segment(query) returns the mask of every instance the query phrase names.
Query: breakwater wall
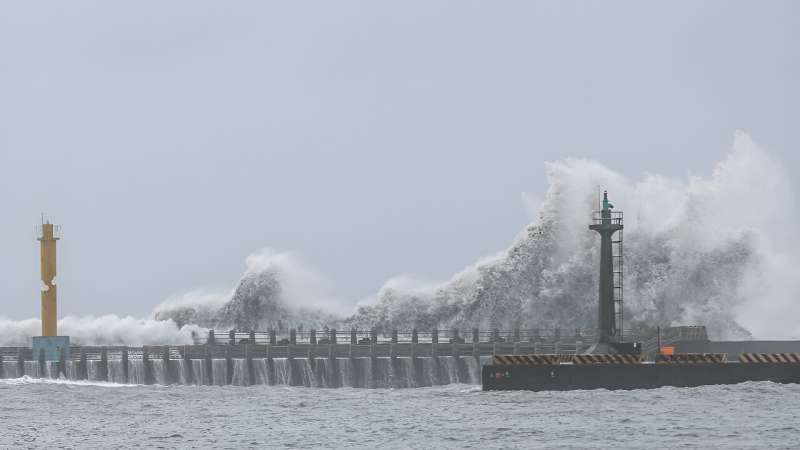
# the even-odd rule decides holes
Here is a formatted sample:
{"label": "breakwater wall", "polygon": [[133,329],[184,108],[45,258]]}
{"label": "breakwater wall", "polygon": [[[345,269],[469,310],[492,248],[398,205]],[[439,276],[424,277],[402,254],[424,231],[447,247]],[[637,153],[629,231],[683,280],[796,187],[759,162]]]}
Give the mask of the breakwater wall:
{"label": "breakwater wall", "polygon": [[586,352],[594,340],[594,333],[577,330],[565,334],[559,330],[461,331],[401,332],[393,330],[380,334],[374,330],[338,332],[334,330],[315,331],[287,330],[283,336],[275,332],[221,332],[212,330],[203,336],[196,336],[194,345],[129,347],[117,346],[74,346],[56,361],[46,361],[42,355],[34,355],[31,347],[0,347],[0,378],[35,377],[59,378],[132,384],[187,385],[278,385],[320,387],[394,388],[421,387],[454,383],[480,383],[480,368],[494,355],[571,354]]}
{"label": "breakwater wall", "polygon": [[531,342],[504,342],[504,340],[464,342],[462,338],[449,338],[450,342],[420,342],[418,335],[408,342],[401,341],[398,333],[392,333],[386,342],[376,338],[367,343],[354,337],[350,343],[333,343],[333,332],[324,338],[298,342],[296,333],[291,333],[291,339],[274,340],[275,344],[259,344],[246,332],[243,337],[232,333],[226,334],[224,340],[213,336],[213,331],[206,343],[181,346],[110,347],[73,347],[57,361],[47,361],[27,347],[0,347],[0,377],[11,378],[26,376],[136,384],[227,385],[279,385],[321,387],[397,388],[430,386],[454,383],[480,383],[480,366],[493,355],[507,355],[541,353],[572,353],[584,351],[591,343],[573,340],[566,342],[539,341]]}
{"label": "breakwater wall", "polygon": [[162,355],[155,347],[142,352],[132,349],[115,357],[109,352],[105,359],[83,357],[62,361],[49,361],[5,360],[0,376],[7,378],[26,376],[37,378],[61,378],[73,380],[104,381],[125,384],[248,386],[255,385],[278,385],[329,388],[345,387],[364,388],[403,388],[433,386],[454,383],[480,384],[480,366],[488,361],[489,357],[460,356],[327,358],[288,357],[258,357],[236,358],[231,356],[219,357],[211,352],[204,358],[180,357],[174,358]]}
{"label": "breakwater wall", "polygon": [[[469,344],[399,343],[355,345],[349,344],[321,344],[265,345],[243,343],[239,344],[209,344],[178,346],[114,347],[72,347],[69,355],[64,355],[57,361],[48,361],[34,356],[32,349],[25,347],[0,348],[0,378],[15,378],[23,376],[111,382],[128,384],[235,385],[281,385],[336,388],[341,387],[386,388],[421,387],[454,383],[480,383],[480,367],[492,355],[506,355],[540,352],[551,353],[554,346],[534,343],[481,343]],[[573,353],[580,347],[574,343],[560,345],[561,350]]]}

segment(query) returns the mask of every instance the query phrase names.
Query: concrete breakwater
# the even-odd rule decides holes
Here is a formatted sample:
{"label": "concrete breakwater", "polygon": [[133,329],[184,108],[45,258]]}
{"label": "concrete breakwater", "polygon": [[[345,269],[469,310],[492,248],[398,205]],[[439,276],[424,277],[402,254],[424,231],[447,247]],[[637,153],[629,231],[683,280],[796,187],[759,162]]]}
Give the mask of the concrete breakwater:
{"label": "concrete breakwater", "polygon": [[394,331],[381,336],[373,330],[367,332],[326,330],[321,332],[292,330],[283,338],[273,332],[238,332],[216,333],[212,330],[205,336],[198,336],[194,345],[127,347],[74,346],[55,361],[46,361],[43,354],[35,355],[30,347],[0,347],[0,378],[14,378],[23,376],[136,384],[185,385],[279,385],[321,387],[395,388],[432,386],[454,383],[480,383],[480,367],[493,355],[550,354],[572,354],[586,351],[593,340],[589,332],[568,333],[515,330],[504,332],[498,330],[463,332],[456,331],[419,333],[415,330],[405,333]]}
{"label": "concrete breakwater", "polygon": [[331,388],[345,387],[364,388],[409,388],[461,383],[480,384],[480,361],[470,357],[439,357],[435,358],[361,358],[353,359],[339,358],[332,360],[318,358],[313,360],[277,358],[269,360],[263,358],[243,359],[181,360],[155,361],[129,360],[126,365],[120,360],[109,361],[105,367],[100,361],[88,361],[86,369],[82,369],[77,361],[66,361],[66,375],[61,373],[57,362],[48,362],[43,366],[37,362],[25,361],[21,374],[17,367],[5,365],[2,377],[15,378],[23,375],[35,378],[61,378],[73,380],[104,381],[127,384],[246,386],[259,385],[277,385]]}
{"label": "concrete breakwater", "polygon": [[[490,357],[469,355],[459,356],[383,357],[265,357],[261,355],[234,358],[232,349],[216,349],[208,351],[197,349],[183,353],[184,349],[162,347],[137,349],[125,348],[78,349],[77,358],[58,361],[26,360],[24,349],[21,357],[13,358],[4,356],[0,373],[1,378],[17,378],[23,376],[38,378],[61,378],[73,380],[103,381],[126,384],[249,386],[254,385],[280,385],[330,388],[345,387],[368,388],[398,388],[431,386],[455,383],[480,383],[480,366]],[[206,353],[202,358],[195,358],[197,353]]]}
{"label": "concrete breakwater", "polygon": [[[442,343],[388,343],[363,345],[335,344],[257,345],[245,344],[130,347],[74,347],[57,361],[47,361],[40,355],[36,358],[30,348],[0,348],[0,378],[15,378],[23,376],[136,384],[229,385],[281,385],[336,388],[340,387],[387,388],[418,387],[457,383],[480,383],[480,365],[494,354],[551,353],[554,347],[532,343]],[[562,345],[560,351],[575,352],[579,345]]]}

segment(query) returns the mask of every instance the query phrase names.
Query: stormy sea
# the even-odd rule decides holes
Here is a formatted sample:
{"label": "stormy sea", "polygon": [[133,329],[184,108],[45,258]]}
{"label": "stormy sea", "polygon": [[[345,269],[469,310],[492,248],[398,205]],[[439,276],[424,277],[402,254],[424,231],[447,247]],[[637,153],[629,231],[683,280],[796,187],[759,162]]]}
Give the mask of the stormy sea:
{"label": "stormy sea", "polygon": [[630,391],[518,392],[482,392],[478,385],[460,384],[412,389],[315,389],[281,386],[222,387],[158,386],[136,386],[23,378],[0,381],[0,419],[3,425],[0,435],[1,448],[279,448],[613,448],[720,448],[796,448],[800,424],[800,386],[765,383]]}

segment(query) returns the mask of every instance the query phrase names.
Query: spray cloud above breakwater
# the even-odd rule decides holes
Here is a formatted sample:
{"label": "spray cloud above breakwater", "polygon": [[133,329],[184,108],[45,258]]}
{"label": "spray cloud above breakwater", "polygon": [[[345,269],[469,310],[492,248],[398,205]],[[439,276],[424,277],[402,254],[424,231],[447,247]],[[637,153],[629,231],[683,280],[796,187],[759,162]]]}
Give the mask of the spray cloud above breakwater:
{"label": "spray cloud above breakwater", "polygon": [[[592,328],[596,319],[598,239],[587,227],[592,209],[596,209],[598,186],[608,190],[612,200],[625,213],[625,328],[645,328],[655,325],[706,324],[713,338],[800,338],[800,327],[791,320],[800,311],[793,298],[800,290],[799,264],[790,234],[797,225],[791,183],[782,166],[747,135],[738,131],[731,151],[709,177],[672,178],[650,173],[635,181],[591,160],[569,158],[545,164],[549,186],[538,208],[538,217],[514,239],[509,247],[438,283],[419,283],[411,276],[392,277],[376,293],[353,309],[336,300],[330,283],[293,253],[262,250],[247,258],[247,269],[231,292],[212,293],[200,290],[170,298],[154,309],[153,318],[141,321],[140,327],[159,327],[174,336],[161,342],[181,343],[203,328],[286,329],[293,328]],[[96,327],[101,330],[85,339],[93,344],[118,340],[101,329],[126,330],[119,324],[128,320],[113,316],[91,320],[108,320],[112,327]],[[19,327],[22,322],[0,322],[0,329]],[[65,318],[60,325],[81,319]],[[136,339],[135,326],[128,331]]]}
{"label": "spray cloud above breakwater", "polygon": [[626,212],[625,245],[626,328],[684,324],[707,324],[713,338],[784,337],[800,335],[800,329],[783,317],[792,297],[798,292],[796,261],[786,244],[795,220],[790,181],[782,166],[743,132],[737,132],[731,153],[715,167],[711,176],[676,179],[651,173],[633,181],[595,161],[570,158],[546,164],[549,186],[539,212],[539,217],[515,238],[509,248],[468,267],[445,282],[426,285],[414,282],[413,277],[403,276],[388,280],[376,294],[348,316],[333,308],[324,291],[300,292],[297,286],[320,286],[320,276],[304,267],[290,254],[265,251],[248,258],[248,268],[229,299],[217,308],[167,302],[156,309],[154,317],[210,327],[233,327],[238,329],[335,326],[341,328],[447,328],[451,327],[592,328],[596,314],[598,244],[596,236],[587,229],[590,211],[596,208],[598,186],[608,189],[614,202]]}

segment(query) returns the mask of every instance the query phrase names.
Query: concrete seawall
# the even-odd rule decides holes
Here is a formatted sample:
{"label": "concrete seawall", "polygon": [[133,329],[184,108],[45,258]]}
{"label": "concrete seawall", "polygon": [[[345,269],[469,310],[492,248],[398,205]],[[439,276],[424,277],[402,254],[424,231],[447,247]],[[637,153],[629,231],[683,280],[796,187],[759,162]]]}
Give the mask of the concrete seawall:
{"label": "concrete seawall", "polygon": [[430,386],[454,383],[480,384],[480,367],[490,357],[468,354],[461,356],[444,355],[434,356],[383,356],[381,351],[373,351],[371,356],[344,357],[333,355],[324,357],[309,355],[308,348],[304,355],[296,348],[268,349],[278,354],[268,356],[248,346],[225,347],[188,346],[183,347],[107,348],[78,348],[73,357],[59,361],[38,361],[27,359],[25,350],[19,351],[16,358],[4,357],[0,374],[1,378],[15,378],[23,376],[38,378],[61,378],[73,380],[104,381],[126,384],[249,386],[254,385],[282,385],[330,388],[345,387],[368,388],[401,388]]}
{"label": "concrete seawall", "polygon": [[[142,347],[73,347],[70,355],[65,355],[58,361],[36,360],[30,348],[1,348],[0,378],[14,378],[23,376],[136,384],[189,385],[281,385],[336,388],[341,387],[390,388],[418,387],[456,383],[480,383],[480,367],[492,354],[518,354],[552,350],[552,346],[515,343],[441,344],[422,343],[418,344],[381,344],[363,345],[341,344],[303,344],[278,346],[241,344],[231,345],[156,346]],[[573,344],[560,347],[574,353],[577,347]]]}
{"label": "concrete seawall", "polygon": [[593,340],[591,332],[562,333],[558,330],[483,330],[474,329],[466,332],[457,330],[420,332],[401,332],[394,330],[381,335],[376,331],[290,330],[281,337],[275,332],[216,332],[210,329],[206,336],[196,336],[196,345],[127,347],[72,347],[66,355],[63,350],[57,361],[48,361],[28,347],[0,347],[0,377],[11,378],[24,376],[139,384],[228,385],[253,385],[257,384],[323,387],[412,387],[459,383],[480,383],[480,366],[490,355],[510,355],[540,353],[573,353],[585,351]]}

